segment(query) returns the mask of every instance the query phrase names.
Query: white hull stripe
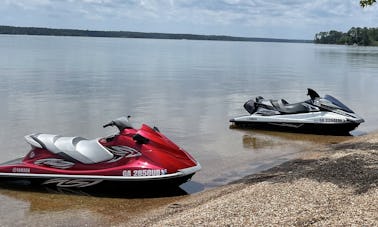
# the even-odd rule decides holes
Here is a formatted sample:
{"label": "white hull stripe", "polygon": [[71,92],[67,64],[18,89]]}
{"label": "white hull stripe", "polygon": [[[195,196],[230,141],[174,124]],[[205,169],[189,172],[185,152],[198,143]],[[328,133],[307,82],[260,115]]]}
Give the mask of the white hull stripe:
{"label": "white hull stripe", "polygon": [[31,178],[57,178],[80,179],[98,179],[102,180],[121,181],[136,181],[157,180],[175,178],[186,176],[195,173],[201,169],[201,166],[198,162],[197,165],[192,167],[187,168],[178,170],[178,172],[170,174],[161,175],[155,176],[132,176],[134,177],[126,176],[110,176],[88,175],[79,175],[57,174],[42,174],[22,173],[0,173],[0,177],[8,177]]}

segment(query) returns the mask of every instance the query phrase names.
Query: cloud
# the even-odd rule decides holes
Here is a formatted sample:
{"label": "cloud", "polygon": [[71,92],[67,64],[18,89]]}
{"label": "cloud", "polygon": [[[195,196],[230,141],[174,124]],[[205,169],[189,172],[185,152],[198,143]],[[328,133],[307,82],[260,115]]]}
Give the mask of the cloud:
{"label": "cloud", "polygon": [[4,21],[11,24],[41,26],[110,30],[126,30],[160,32],[218,34],[241,36],[270,36],[286,38],[311,38],[317,31],[334,29],[344,30],[354,26],[372,26],[377,20],[377,5],[363,10],[359,5],[358,0],[315,0],[311,1],[295,0],[20,0],[16,1],[6,0],[0,6],[0,12],[8,19]]}

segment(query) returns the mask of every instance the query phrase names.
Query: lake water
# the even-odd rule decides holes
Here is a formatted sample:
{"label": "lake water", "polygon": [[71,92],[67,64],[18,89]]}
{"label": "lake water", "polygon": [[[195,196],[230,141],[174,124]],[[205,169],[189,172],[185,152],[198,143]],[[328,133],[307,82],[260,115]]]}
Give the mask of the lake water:
{"label": "lake water", "polygon": [[[30,148],[23,139],[24,134],[39,132],[94,138],[111,134],[115,130],[100,127],[105,123],[120,116],[131,115],[135,127],[139,127],[141,123],[158,126],[163,133],[194,156],[203,166],[203,170],[195,175],[192,182],[182,187],[190,193],[225,184],[246,175],[268,168],[273,165],[298,156],[302,152],[317,146],[321,143],[330,143],[344,140],[344,137],[318,136],[230,129],[228,120],[234,116],[246,113],[242,106],[248,99],[260,95],[267,98],[284,98],[290,102],[306,100],[307,87],[315,89],[321,95],[330,94],[336,97],[365,119],[364,123],[355,131],[355,135],[367,133],[378,129],[378,107],[375,102],[378,92],[378,48],[286,43],[238,42],[136,39],[69,37],[17,36],[2,35],[0,39],[0,95],[1,99],[0,118],[0,143],[2,147],[0,162],[24,155]],[[30,211],[30,204],[45,194],[16,193],[0,188],[0,195],[16,210],[22,207]],[[0,209],[6,216],[10,211],[0,204]],[[69,197],[60,196],[55,202],[59,203]],[[82,208],[91,210],[89,205]]]}

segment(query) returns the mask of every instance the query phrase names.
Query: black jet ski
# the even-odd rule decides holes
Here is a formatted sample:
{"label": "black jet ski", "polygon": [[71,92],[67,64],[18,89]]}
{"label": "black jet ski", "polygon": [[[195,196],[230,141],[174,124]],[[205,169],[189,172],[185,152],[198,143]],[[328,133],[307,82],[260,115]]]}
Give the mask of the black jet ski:
{"label": "black jet ski", "polygon": [[260,96],[245,102],[244,107],[249,113],[248,115],[233,118],[229,121],[238,126],[260,129],[286,131],[319,134],[323,134],[344,135],[355,129],[361,123],[365,121],[349,108],[331,95],[327,95],[321,98],[317,92],[312,89],[308,88],[308,94],[311,99],[297,103],[289,103],[283,99],[278,100],[266,99]]}

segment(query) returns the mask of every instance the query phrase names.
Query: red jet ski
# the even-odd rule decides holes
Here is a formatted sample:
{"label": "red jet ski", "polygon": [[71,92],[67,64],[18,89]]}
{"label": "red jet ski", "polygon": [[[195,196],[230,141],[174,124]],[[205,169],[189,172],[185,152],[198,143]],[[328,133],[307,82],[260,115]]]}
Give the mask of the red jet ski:
{"label": "red jet ski", "polygon": [[0,180],[26,180],[39,185],[80,188],[109,183],[118,184],[123,183],[132,186],[138,186],[150,184],[166,187],[176,187],[190,179],[202,166],[189,154],[171,141],[159,131],[156,127],[152,128],[144,124],[139,129],[135,129],[130,125],[129,116],[119,118],[110,122],[102,127],[116,126],[119,130],[119,134],[114,135],[103,138],[90,140],[80,137],[64,137],[57,135],[37,133],[25,136],[26,141],[33,147],[25,157],[0,164]]}

